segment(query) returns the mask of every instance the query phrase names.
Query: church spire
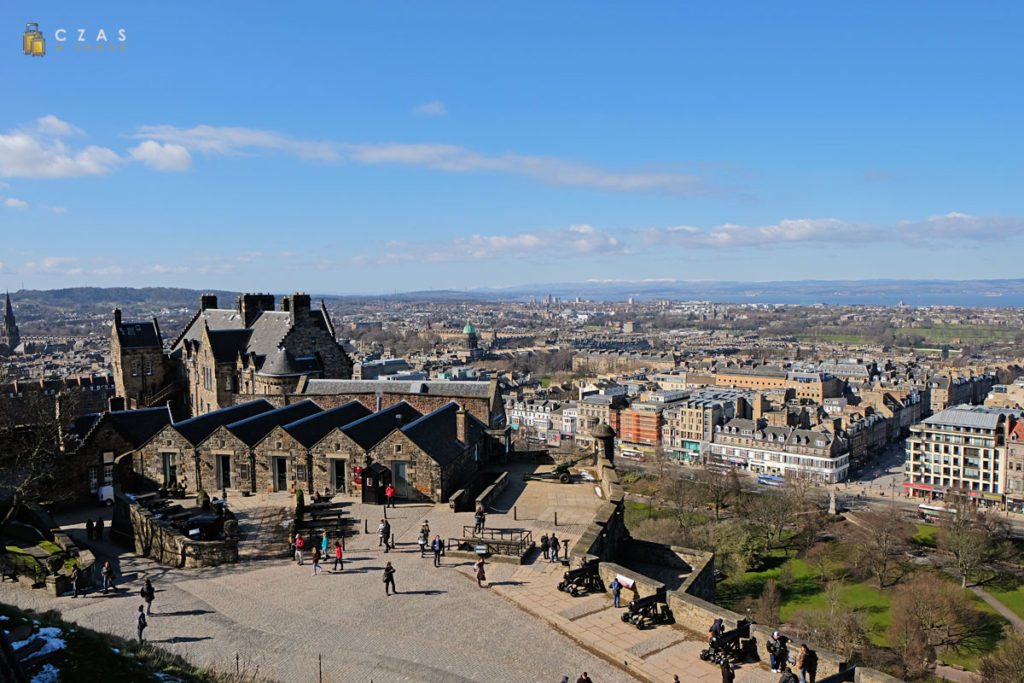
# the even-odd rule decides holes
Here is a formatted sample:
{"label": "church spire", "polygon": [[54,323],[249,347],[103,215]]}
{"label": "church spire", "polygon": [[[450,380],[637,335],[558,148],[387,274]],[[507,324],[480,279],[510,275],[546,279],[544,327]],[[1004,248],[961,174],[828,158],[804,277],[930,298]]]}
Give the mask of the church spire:
{"label": "church spire", "polygon": [[5,309],[3,317],[0,321],[0,352],[12,353],[16,347],[20,345],[20,335],[16,323],[10,296],[8,291],[5,296]]}

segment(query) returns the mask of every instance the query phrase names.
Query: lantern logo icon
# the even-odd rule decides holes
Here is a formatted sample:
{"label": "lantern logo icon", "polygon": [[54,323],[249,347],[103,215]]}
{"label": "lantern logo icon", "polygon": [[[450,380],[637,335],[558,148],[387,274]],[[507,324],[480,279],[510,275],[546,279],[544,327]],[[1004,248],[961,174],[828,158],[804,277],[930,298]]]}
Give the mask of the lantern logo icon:
{"label": "lantern logo icon", "polygon": [[45,54],[45,39],[42,33],[38,29],[38,23],[27,23],[26,29],[23,35],[23,53],[26,55],[43,57]]}

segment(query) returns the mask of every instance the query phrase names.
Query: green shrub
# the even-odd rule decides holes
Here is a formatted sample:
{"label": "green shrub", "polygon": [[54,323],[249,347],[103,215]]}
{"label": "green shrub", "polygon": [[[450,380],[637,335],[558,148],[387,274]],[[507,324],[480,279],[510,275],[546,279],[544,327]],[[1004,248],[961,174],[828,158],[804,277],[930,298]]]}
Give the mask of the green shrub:
{"label": "green shrub", "polygon": [[303,516],[305,506],[304,501],[304,493],[302,489],[296,490],[296,519],[299,520]]}
{"label": "green shrub", "polygon": [[54,543],[49,541],[44,540],[36,544],[41,548],[46,551],[51,555],[57,555],[62,553],[65,551],[63,549]]}

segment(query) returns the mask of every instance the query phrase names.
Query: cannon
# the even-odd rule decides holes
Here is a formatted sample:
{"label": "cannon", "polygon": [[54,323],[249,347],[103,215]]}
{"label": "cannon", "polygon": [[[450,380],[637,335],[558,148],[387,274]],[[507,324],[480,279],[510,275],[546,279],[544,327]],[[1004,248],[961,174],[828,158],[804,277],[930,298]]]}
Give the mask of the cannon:
{"label": "cannon", "polygon": [[709,647],[701,651],[699,655],[700,659],[720,665],[727,662],[732,663],[738,659],[741,651],[740,640],[750,637],[750,624],[742,624],[736,628],[711,637]]}
{"label": "cannon", "polygon": [[579,595],[584,591],[593,593],[605,591],[604,586],[599,574],[597,560],[591,560],[580,567],[564,572],[563,579],[557,586],[558,590],[566,592],[575,597]]}
{"label": "cannon", "polygon": [[534,473],[523,473],[523,481],[556,480],[564,484],[570,483],[572,475],[571,476],[570,468],[594,456],[586,455],[567,462],[558,464],[550,472]]}
{"label": "cannon", "polygon": [[674,623],[674,618],[667,604],[666,593],[662,590],[650,596],[634,600],[629,603],[628,608],[621,616],[623,622],[634,624],[639,629],[643,629],[648,621],[653,624],[662,623],[669,624]]}

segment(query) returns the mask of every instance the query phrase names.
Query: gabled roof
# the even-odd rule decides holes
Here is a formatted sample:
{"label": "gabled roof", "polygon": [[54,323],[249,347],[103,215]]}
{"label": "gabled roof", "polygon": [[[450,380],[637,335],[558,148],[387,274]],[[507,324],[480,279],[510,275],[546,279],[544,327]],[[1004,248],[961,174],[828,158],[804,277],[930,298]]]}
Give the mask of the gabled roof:
{"label": "gabled roof", "polygon": [[273,410],[274,406],[263,398],[258,400],[233,406],[199,416],[174,424],[175,429],[190,443],[195,447],[220,426],[230,424],[246,418]]}
{"label": "gabled roof", "polygon": [[365,450],[369,450],[395,429],[421,418],[423,414],[407,402],[403,401],[397,404],[344,426],[340,430]]}
{"label": "gabled roof", "polygon": [[372,414],[371,410],[357,401],[352,401],[337,407],[308,416],[289,424],[284,425],[284,429],[304,447],[310,448],[321,440],[330,432]]}
{"label": "gabled roof", "polygon": [[154,322],[121,322],[116,328],[119,342],[122,348],[151,348],[162,349],[162,343],[159,331]]}
{"label": "gabled roof", "polygon": [[374,393],[395,393],[433,395],[456,398],[488,398],[491,393],[491,381],[418,380],[410,382],[393,380],[354,380],[332,379],[310,379],[302,392],[311,395]]}
{"label": "gabled roof", "polygon": [[[432,459],[443,467],[465,453],[466,445],[459,442],[457,438],[457,423],[459,407],[457,403],[452,402],[402,428],[402,432]],[[466,440],[473,441],[472,432],[476,430],[480,434],[483,428],[482,423],[475,430],[472,426]]]}
{"label": "gabled roof", "polygon": [[268,411],[227,425],[227,429],[238,438],[249,446],[254,446],[269,434],[275,427],[285,425],[307,416],[322,412],[319,406],[309,399],[299,403]]}
{"label": "gabled roof", "polygon": [[[114,430],[134,447],[140,447],[161,429],[172,422],[168,406],[162,406],[153,408],[105,412],[98,415],[83,416],[74,422],[71,429],[77,433],[88,424],[88,429],[82,436],[84,442],[105,423],[110,424]],[[90,417],[93,421],[89,424]]]}
{"label": "gabled roof", "polygon": [[212,353],[216,362],[222,363],[235,361],[239,352],[245,350],[252,331],[248,329],[212,330],[208,332]]}

